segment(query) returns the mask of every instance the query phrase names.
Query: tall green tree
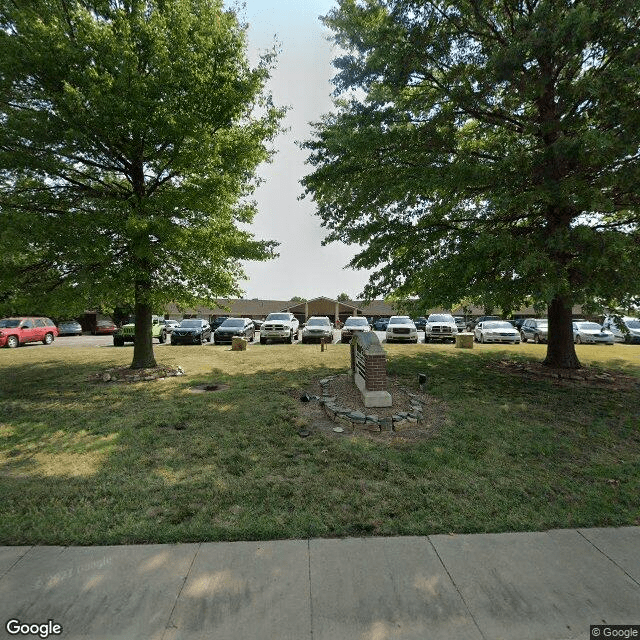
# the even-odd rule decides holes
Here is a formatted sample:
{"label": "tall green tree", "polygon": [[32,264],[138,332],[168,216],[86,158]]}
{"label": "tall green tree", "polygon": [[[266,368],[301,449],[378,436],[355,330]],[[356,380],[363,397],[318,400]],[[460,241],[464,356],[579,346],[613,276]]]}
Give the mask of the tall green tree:
{"label": "tall green tree", "polygon": [[216,0],[0,0],[0,213],[3,232],[0,241],[0,303],[14,308],[31,300],[75,312],[97,302],[108,307],[123,302],[135,303],[136,331],[132,368],[155,366],[151,337],[151,314],[168,302],[187,304],[240,294],[241,260],[263,260],[274,256],[275,242],[255,240],[243,225],[254,217],[255,206],[250,197],[256,185],[256,167],[271,157],[270,142],[278,132],[283,110],[275,107],[266,88],[275,52],[266,53],[254,68],[246,57],[246,27]]}
{"label": "tall green tree", "polygon": [[364,292],[369,298],[394,292],[399,297],[419,296],[428,305],[452,306],[462,297],[475,296],[487,306],[515,309],[526,301],[548,306],[549,340],[545,364],[569,368],[579,367],[572,340],[571,313],[573,304],[631,305],[640,295],[640,161],[640,4],[632,0],[339,0],[338,7],[324,18],[344,54],[336,60],[337,109],[315,125],[314,138],[305,143],[313,170],[303,181],[305,193],[316,201],[329,240],[362,245],[351,266],[376,270]]}

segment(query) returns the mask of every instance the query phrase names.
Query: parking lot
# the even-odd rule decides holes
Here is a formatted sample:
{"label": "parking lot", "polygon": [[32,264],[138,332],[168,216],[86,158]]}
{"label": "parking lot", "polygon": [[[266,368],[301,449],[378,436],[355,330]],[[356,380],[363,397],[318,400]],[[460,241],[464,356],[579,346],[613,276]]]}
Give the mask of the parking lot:
{"label": "parking lot", "polygon": [[[60,336],[55,339],[51,346],[56,348],[101,347],[106,347],[113,348],[113,337],[110,335],[100,335],[96,336],[88,334],[80,336]],[[247,344],[249,348],[255,347],[265,348],[265,345],[260,346],[259,339],[259,332],[256,332],[254,342]],[[340,343],[340,330],[334,330],[332,344]],[[154,339],[154,349],[167,347],[171,346],[168,339],[164,344],[160,344]],[[374,331],[382,343],[385,341],[385,331]],[[423,331],[418,331],[419,343],[424,343],[425,336]],[[39,343],[28,343],[24,346],[32,348],[39,345],[44,346]],[[229,344],[216,346],[216,348],[230,348]],[[213,343],[207,342],[204,346],[209,346],[214,347]],[[126,343],[125,346],[131,348],[133,343]],[[300,344],[300,339],[294,341],[294,344]]]}

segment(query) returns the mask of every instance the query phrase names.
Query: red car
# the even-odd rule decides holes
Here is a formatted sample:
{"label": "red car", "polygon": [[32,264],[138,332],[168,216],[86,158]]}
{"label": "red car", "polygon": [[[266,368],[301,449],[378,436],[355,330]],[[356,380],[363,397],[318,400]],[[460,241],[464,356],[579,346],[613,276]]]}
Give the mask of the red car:
{"label": "red car", "polygon": [[14,348],[29,342],[42,342],[46,345],[53,343],[55,337],[59,335],[57,327],[51,319],[43,317],[15,317],[0,320],[0,347],[6,346],[10,348]]}
{"label": "red car", "polygon": [[110,335],[114,333],[117,329],[116,325],[112,322],[108,320],[98,320],[94,331],[94,335],[100,335],[105,334]]}

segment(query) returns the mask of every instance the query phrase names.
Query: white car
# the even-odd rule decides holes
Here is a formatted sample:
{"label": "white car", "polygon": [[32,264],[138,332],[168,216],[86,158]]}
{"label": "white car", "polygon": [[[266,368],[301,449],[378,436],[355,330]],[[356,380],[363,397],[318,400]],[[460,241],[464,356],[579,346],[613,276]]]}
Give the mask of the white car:
{"label": "white car", "polygon": [[324,338],[326,342],[333,342],[333,329],[329,318],[325,316],[314,316],[309,318],[303,327],[301,340],[303,344],[314,341],[320,341]]}
{"label": "white car", "polygon": [[485,321],[477,324],[473,334],[476,341],[481,343],[494,342],[504,342],[508,343],[519,344],[521,340],[518,330],[510,323],[506,321]]}
{"label": "white car", "polygon": [[297,340],[299,333],[299,322],[295,316],[291,313],[280,312],[282,313],[270,313],[260,328],[260,344],[266,344],[268,339],[279,340],[285,341],[292,344],[295,336]]}
{"label": "white car", "polygon": [[605,320],[603,324],[604,329],[611,332],[616,342],[640,343],[640,319],[635,317],[626,316],[617,318],[613,316],[608,316]]}
{"label": "white car", "polygon": [[353,337],[356,333],[367,332],[372,330],[366,317],[362,316],[352,316],[346,319],[341,332],[341,342],[343,343],[350,342]]}
{"label": "white car", "polygon": [[602,326],[594,322],[581,321],[577,322],[573,322],[573,331],[574,341],[576,344],[587,343],[597,343],[613,345],[614,343],[614,336],[612,332],[605,330]]}
{"label": "white car", "polygon": [[455,337],[459,331],[455,320],[451,314],[430,314],[425,325],[425,342],[430,342],[434,340],[455,342]]}
{"label": "white car", "polygon": [[386,342],[401,341],[417,343],[418,339],[417,328],[409,316],[392,316],[390,319],[386,329]]}

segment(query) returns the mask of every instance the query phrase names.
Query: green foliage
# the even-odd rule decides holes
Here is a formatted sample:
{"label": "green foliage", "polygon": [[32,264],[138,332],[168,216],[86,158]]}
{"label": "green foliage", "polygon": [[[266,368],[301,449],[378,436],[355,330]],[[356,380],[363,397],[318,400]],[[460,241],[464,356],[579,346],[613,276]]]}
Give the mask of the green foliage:
{"label": "green foliage", "polygon": [[341,292],[336,298],[336,300],[339,302],[346,302],[350,300],[350,298],[348,294],[344,292]]}
{"label": "green foliage", "polygon": [[364,292],[368,299],[392,293],[399,298],[419,297],[424,308],[455,305],[461,298],[472,298],[487,307],[514,309],[525,303],[548,305],[561,312],[575,303],[628,304],[640,301],[640,164],[640,111],[637,107],[640,84],[640,6],[631,0],[505,2],[380,0],[343,0],[324,19],[344,53],[336,62],[336,110],[315,124],[315,137],[304,144],[314,171],[303,180],[305,195],[314,198],[330,241],[341,241],[362,246],[350,266],[375,270]]}
{"label": "green foliage", "polygon": [[138,302],[155,309],[169,301],[186,304],[239,294],[240,260],[263,260],[274,256],[275,242],[255,240],[243,225],[251,222],[256,208],[250,197],[256,185],[255,168],[272,156],[268,144],[277,133],[283,110],[275,108],[265,87],[275,57],[272,51],[253,69],[246,59],[246,34],[233,12],[224,10],[221,0],[25,0],[19,3],[0,0],[0,211],[3,233],[0,239],[0,305],[17,310],[36,304],[52,313],[57,309],[80,311],[91,306]]}

